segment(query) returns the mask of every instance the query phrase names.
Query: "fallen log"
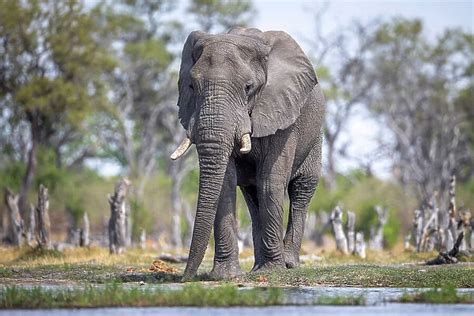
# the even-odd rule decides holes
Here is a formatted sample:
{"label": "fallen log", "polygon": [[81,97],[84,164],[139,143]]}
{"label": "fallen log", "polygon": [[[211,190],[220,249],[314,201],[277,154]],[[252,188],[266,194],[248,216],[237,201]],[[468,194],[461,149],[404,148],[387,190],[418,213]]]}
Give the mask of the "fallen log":
{"label": "fallen log", "polygon": [[458,236],[456,241],[453,247],[449,252],[441,251],[437,257],[426,262],[426,265],[433,265],[450,264],[454,264],[458,262],[458,260],[456,256],[459,254],[460,246],[463,240],[464,236],[464,232],[461,232]]}
{"label": "fallen log", "polygon": [[188,258],[187,256],[183,256],[175,255],[164,253],[159,256],[158,259],[159,260],[170,263],[183,263],[187,262]]}

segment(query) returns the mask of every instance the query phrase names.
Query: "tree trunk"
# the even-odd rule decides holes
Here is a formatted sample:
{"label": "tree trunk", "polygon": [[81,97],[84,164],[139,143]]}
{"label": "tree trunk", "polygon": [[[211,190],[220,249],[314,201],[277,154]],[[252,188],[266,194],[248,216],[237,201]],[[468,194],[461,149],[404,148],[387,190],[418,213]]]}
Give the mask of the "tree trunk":
{"label": "tree trunk", "polygon": [[130,184],[131,184],[126,178],[122,178],[116,185],[114,195],[109,197],[108,199],[111,210],[111,216],[109,222],[109,249],[111,254],[119,254],[123,252],[126,245],[127,234],[126,217],[127,208],[126,203],[126,198]]}
{"label": "tree trunk", "polygon": [[421,251],[427,251],[429,252],[434,250],[436,243],[436,236],[438,231],[438,227],[439,209],[436,204],[436,192],[432,198],[429,202],[427,207],[424,208],[424,214],[428,213],[430,215],[429,218],[423,226],[421,242]]}
{"label": "tree trunk", "polygon": [[474,250],[474,216],[471,216],[470,221],[470,226],[469,224],[470,232],[470,249],[473,250]]}
{"label": "tree trunk", "polygon": [[39,247],[47,249],[51,249],[50,230],[49,205],[48,189],[44,185],[40,184],[38,195],[38,204],[36,208],[37,230],[37,240]]}
{"label": "tree trunk", "polygon": [[80,233],[80,241],[79,245],[82,247],[88,247],[90,244],[90,224],[87,212],[84,212],[83,219],[82,227]]}
{"label": "tree trunk", "polygon": [[375,205],[375,210],[377,214],[378,222],[376,227],[371,227],[371,234],[369,242],[369,248],[373,250],[379,251],[383,250],[383,230],[385,225],[387,221],[388,213],[387,209],[381,207],[377,205],[376,207]]}
{"label": "tree trunk", "polygon": [[26,235],[26,239],[27,243],[29,246],[33,246],[35,240],[36,220],[35,212],[35,208],[33,204],[30,204],[29,213],[29,219],[27,227]]}
{"label": "tree trunk", "polygon": [[333,232],[335,237],[337,250],[341,251],[344,254],[348,254],[347,238],[346,237],[343,229],[342,218],[342,213],[343,213],[340,207],[336,206],[333,211],[331,215],[331,221],[333,229]]}
{"label": "tree trunk", "polygon": [[347,215],[348,220],[347,222],[347,226],[348,250],[350,254],[354,253],[355,249],[355,213],[348,210]]}
{"label": "tree trunk", "polygon": [[126,232],[125,236],[126,236],[125,242],[125,246],[127,247],[131,247],[132,245],[132,228],[133,222],[131,214],[131,209],[129,204],[127,202],[125,205],[126,212],[125,215],[125,224]]}
{"label": "tree trunk", "polygon": [[323,247],[325,243],[324,240],[324,234],[330,225],[331,227],[331,221],[329,216],[327,212],[323,211],[321,211],[318,216],[319,222],[317,219],[317,227],[315,230],[315,234],[314,239],[316,243],[317,246],[322,247]]}
{"label": "tree trunk", "polygon": [[364,259],[366,258],[366,250],[365,252],[366,247],[364,239],[364,236],[362,232],[357,232],[355,238],[355,254],[360,257]]}
{"label": "tree trunk", "polygon": [[411,249],[411,241],[412,237],[411,233],[409,233],[405,236],[404,241],[404,250],[406,251]]}
{"label": "tree trunk", "polygon": [[416,210],[414,211],[413,230],[413,234],[415,237],[415,248],[417,252],[421,252],[422,250],[423,220],[424,215],[424,211],[420,210]]}
{"label": "tree trunk", "polygon": [[[31,132],[31,147],[27,159],[27,167],[25,175],[23,177],[21,186],[20,190],[20,194],[19,205],[20,211],[23,217],[26,217],[29,210],[28,194],[33,184],[34,177],[36,173],[37,163],[36,155],[39,138],[36,121],[36,120],[30,118]],[[31,224],[27,223],[27,227]]]}
{"label": "tree trunk", "polygon": [[12,191],[7,188],[5,190],[5,203],[7,207],[9,214],[9,228],[8,239],[11,244],[15,246],[20,247],[22,244],[23,225],[23,221],[20,213],[18,204],[19,200],[19,196],[14,194]]}
{"label": "tree trunk", "polygon": [[140,237],[139,240],[139,244],[141,250],[145,249],[146,245],[146,230],[143,228],[141,231]]}
{"label": "tree trunk", "polygon": [[446,243],[444,248],[446,251],[454,247],[454,238],[458,235],[457,222],[457,212],[455,196],[456,177],[453,175],[450,180],[449,191],[449,203],[448,212],[449,220],[446,231],[444,232],[446,236]]}

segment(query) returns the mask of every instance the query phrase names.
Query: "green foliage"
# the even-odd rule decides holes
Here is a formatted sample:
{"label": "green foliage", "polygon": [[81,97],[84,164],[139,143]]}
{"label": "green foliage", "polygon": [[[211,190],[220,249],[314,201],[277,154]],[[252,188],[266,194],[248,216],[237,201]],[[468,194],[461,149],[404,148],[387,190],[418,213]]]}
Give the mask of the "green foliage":
{"label": "green foliage", "polygon": [[148,232],[150,232],[153,225],[153,220],[149,220],[152,218],[149,211],[144,205],[144,203],[140,201],[133,197],[130,202],[130,207],[132,223],[132,239],[137,241],[143,228]]}
{"label": "green foliage", "polygon": [[215,31],[213,32],[225,31],[234,26],[246,26],[251,20],[255,13],[251,0],[192,0],[188,10],[190,13],[194,14],[197,21],[202,30],[206,32]]}
{"label": "green foliage", "polygon": [[83,289],[47,289],[40,287],[31,288],[7,287],[0,290],[0,308],[64,308],[126,306],[213,306],[217,307],[232,306],[258,306],[279,305],[283,304],[282,290],[278,288],[263,289],[259,288],[239,290],[235,285],[224,285],[216,287],[206,288],[198,284],[189,284],[178,290],[170,290],[154,288],[127,287],[114,283],[101,288],[94,286],[88,286]]}
{"label": "green foliage", "polygon": [[51,192],[55,192],[56,188],[63,187],[68,181],[68,175],[66,170],[56,165],[56,154],[52,150],[47,148],[43,146],[39,146],[37,154],[37,160],[38,170],[35,179],[35,188],[38,188],[41,183],[48,188]]}
{"label": "green foliage", "polygon": [[355,306],[361,306],[366,305],[366,300],[364,296],[362,295],[358,295],[360,296],[323,296],[316,298],[315,303],[317,305],[323,305],[342,306],[346,306],[350,305]]}
{"label": "green foliage", "polygon": [[[416,288],[441,287],[447,284],[452,284],[457,288],[466,287],[470,288],[474,283],[474,275],[471,268],[467,266],[439,266],[427,268],[425,272],[420,272],[420,267],[416,265],[411,266],[393,265],[367,264],[346,264],[348,263],[324,265],[317,263],[312,266],[295,269],[284,269],[271,272],[265,275],[270,286],[299,286],[303,285],[308,286],[319,286],[323,285],[332,286],[379,287],[411,287]],[[251,273],[243,276],[243,281],[248,282],[257,282],[262,275],[258,273]]]}
{"label": "green foliage", "polygon": [[37,1],[22,2],[14,1],[7,1],[3,3],[9,10],[2,10],[0,17],[0,38],[4,39],[4,57],[1,61],[13,66],[4,68],[13,70],[1,73],[0,78],[2,92],[12,94],[14,103],[27,113],[38,112],[46,118],[53,119],[64,116],[64,122],[76,123],[82,120],[98,100],[97,92],[101,90],[100,86],[94,77],[113,68],[114,64],[105,52],[99,48],[94,38],[96,26],[90,15],[86,14],[80,2],[71,0],[67,2],[45,1],[41,3]]}
{"label": "green foliage", "polygon": [[53,249],[47,249],[39,247],[34,247],[36,248],[31,248],[29,249],[21,255],[18,259],[20,261],[31,261],[40,258],[61,258],[65,257],[63,253],[57,250]]}
{"label": "green foliage", "polygon": [[467,294],[458,294],[457,289],[453,286],[445,286],[440,288],[435,288],[420,292],[414,294],[406,293],[400,298],[400,302],[405,303],[418,303],[441,304],[449,304],[470,303],[474,303],[474,300],[472,296]]}
{"label": "green foliage", "polygon": [[18,192],[20,188],[22,176],[23,176],[26,170],[26,167],[22,162],[12,161],[3,166],[0,170],[0,188],[4,188],[7,187],[16,192]]}
{"label": "green foliage", "polygon": [[[410,223],[411,213],[416,204],[414,200],[406,195],[399,185],[393,183],[388,181],[383,181],[373,177],[369,177],[357,170],[350,173],[346,176],[342,175],[337,175],[335,188],[329,190],[325,185],[324,180],[319,184],[314,197],[311,202],[310,207],[310,211],[315,212],[323,211],[330,212],[336,205],[341,204],[344,210],[350,210],[356,213],[356,231],[363,231],[366,238],[368,238],[371,226],[377,226],[377,215],[375,211],[375,206],[378,205],[388,208],[389,211],[388,220],[384,228],[384,238],[385,246],[392,248],[398,240],[401,226],[409,227]],[[407,214],[407,216],[401,216],[401,214]],[[398,218],[404,218],[403,222]]]}

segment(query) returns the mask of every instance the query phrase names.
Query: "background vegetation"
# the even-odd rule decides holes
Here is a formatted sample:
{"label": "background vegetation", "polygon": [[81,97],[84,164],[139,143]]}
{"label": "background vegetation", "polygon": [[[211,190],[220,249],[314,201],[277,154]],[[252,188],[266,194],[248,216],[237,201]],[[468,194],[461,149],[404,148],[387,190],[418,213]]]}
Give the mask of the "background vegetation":
{"label": "background vegetation", "polygon": [[[140,1],[134,0],[85,2],[74,0],[57,1],[39,0],[23,1],[3,0],[0,14],[0,187],[9,187],[20,194],[20,211],[25,215],[40,183],[50,188],[50,213],[53,231],[58,236],[64,235],[67,229],[79,225],[84,212],[88,213],[94,234],[103,234],[109,215],[107,198],[119,176],[127,176],[133,183],[131,202],[134,239],[144,227],[152,237],[178,247],[187,246],[197,191],[197,164],[194,152],[177,162],[171,162],[167,157],[184,133],[176,118],[177,72],[182,44],[192,27],[211,32],[222,32],[235,25],[251,25],[257,11],[250,0],[191,0],[186,10],[186,22],[176,17],[177,3],[171,0]],[[387,246],[393,246],[410,228],[413,210],[427,201],[435,191],[439,191],[440,207],[447,207],[446,191],[451,173],[458,177],[458,202],[461,208],[474,210],[473,152],[474,148],[474,35],[459,29],[448,29],[432,38],[428,38],[421,20],[400,18],[390,20],[379,20],[366,23],[355,21],[328,34],[319,30],[309,36],[312,56],[318,66],[316,70],[328,103],[325,136],[325,158],[324,173],[309,212],[328,212],[338,204],[357,213],[356,230],[363,230],[368,237],[370,227],[376,219],[374,209],[377,204],[389,208],[389,220],[384,233]],[[341,134],[355,112],[361,109],[384,127],[377,151],[369,158],[352,157],[347,154]],[[383,157],[391,157],[391,176],[382,178],[373,172],[372,164]],[[238,209],[242,229],[250,224],[244,201],[239,196]],[[356,161],[357,168],[342,172],[338,163],[342,159]],[[315,26],[325,17],[323,10],[315,13]],[[4,205],[0,205],[4,230],[7,221]],[[111,175],[103,171],[111,166],[119,171]]]}

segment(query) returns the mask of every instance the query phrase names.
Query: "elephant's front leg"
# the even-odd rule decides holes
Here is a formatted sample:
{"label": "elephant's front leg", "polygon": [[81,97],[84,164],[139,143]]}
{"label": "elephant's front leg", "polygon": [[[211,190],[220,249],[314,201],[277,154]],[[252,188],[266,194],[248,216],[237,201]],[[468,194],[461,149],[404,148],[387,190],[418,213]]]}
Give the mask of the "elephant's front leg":
{"label": "elephant's front leg", "polygon": [[211,277],[216,278],[221,278],[232,277],[240,274],[241,272],[238,260],[237,226],[236,215],[236,175],[234,162],[230,160],[226,173],[223,186],[221,192],[218,207],[214,224],[215,254],[213,268],[211,272]]}

